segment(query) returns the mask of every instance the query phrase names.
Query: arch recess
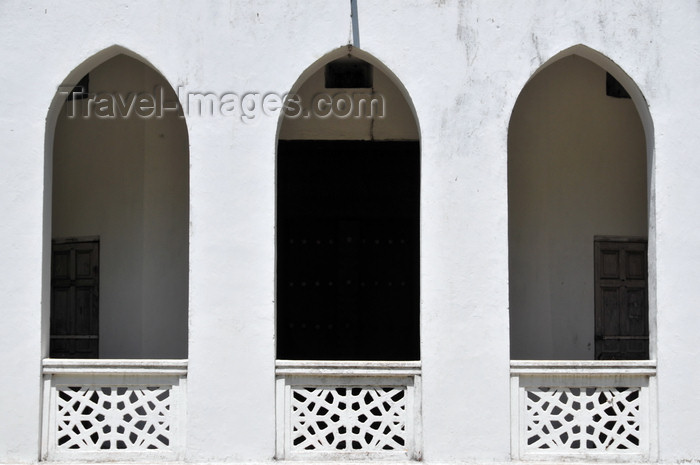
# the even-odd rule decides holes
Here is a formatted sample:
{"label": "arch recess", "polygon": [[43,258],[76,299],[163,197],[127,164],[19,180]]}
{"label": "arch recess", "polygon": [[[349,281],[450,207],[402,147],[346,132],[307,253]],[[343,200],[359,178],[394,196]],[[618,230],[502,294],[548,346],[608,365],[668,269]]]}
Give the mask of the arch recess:
{"label": "arch recess", "polygon": [[[599,309],[613,301],[598,273],[604,266],[600,257],[613,257],[607,247],[619,247],[620,264],[635,254],[627,243],[638,241],[644,244],[643,259],[645,286],[644,299],[648,309],[646,332],[648,353],[643,357],[638,353],[630,358],[655,358],[655,313],[654,180],[653,171],[654,135],[652,118],[644,96],[631,77],[609,58],[580,43],[555,55],[537,69],[519,95],[510,120],[508,138],[509,248],[511,344],[511,359],[585,359],[610,357],[597,348],[609,337],[598,333],[602,319]],[[606,72],[609,85],[621,85],[629,98],[616,98],[606,90]],[[639,335],[621,335],[631,341]],[[639,316],[635,313],[629,321]]]}
{"label": "arch recess", "polygon": [[419,336],[420,248],[420,132],[415,111],[406,90],[395,75],[378,60],[362,50],[348,46],[337,49],[318,60],[303,72],[289,91],[293,106],[280,116],[277,135],[277,354],[279,359],[339,360],[418,360],[420,351]]}
{"label": "arch recess", "polygon": [[[187,358],[187,342],[189,231],[189,149],[187,125],[172,86],[147,59],[121,46],[114,45],[94,55],[69,72],[52,99],[46,119],[45,143],[43,284],[42,289],[42,352],[44,356],[88,358]],[[74,86],[86,83],[88,87],[84,94],[73,93]],[[61,340],[73,348],[61,350]],[[80,273],[91,269],[89,279]]]}

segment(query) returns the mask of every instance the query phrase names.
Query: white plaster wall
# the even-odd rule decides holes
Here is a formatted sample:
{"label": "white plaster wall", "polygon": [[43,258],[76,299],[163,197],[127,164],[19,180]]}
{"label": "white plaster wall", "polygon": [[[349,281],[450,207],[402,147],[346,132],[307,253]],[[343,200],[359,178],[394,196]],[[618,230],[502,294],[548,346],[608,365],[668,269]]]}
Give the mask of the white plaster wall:
{"label": "white plaster wall", "polygon": [[[697,122],[700,115],[698,9],[696,2],[608,2],[537,0],[411,1],[359,0],[360,45],[395,73],[407,90],[419,121],[422,159],[422,330],[424,459],[428,462],[508,460],[509,454],[509,377],[507,139],[511,110],[526,81],[547,59],[574,45],[583,43],[614,60],[637,84],[648,103],[654,125],[655,252],[657,274],[660,458],[666,462],[700,458],[696,426],[700,411],[697,330],[700,317],[693,304],[700,300],[700,288],[693,285],[700,221],[691,203],[700,197]],[[46,243],[50,240],[44,206],[46,151],[52,144],[56,85],[74,82],[107,55],[94,55],[116,44],[138,53],[157,68],[175,88],[180,84],[196,91],[287,92],[310,64],[349,42],[350,32],[349,2],[270,2],[247,0],[216,5],[174,0],[167,5],[147,3],[5,1],[0,7],[0,32],[4,45],[0,81],[7,90],[0,100],[0,200],[6,218],[0,225],[0,254],[7,265],[0,270],[0,342],[0,462],[32,462],[38,459],[42,314],[46,308]],[[274,454],[274,159],[278,120],[264,116],[251,125],[229,117],[189,117],[191,229],[187,459],[191,461],[269,461]]]}
{"label": "white plaster wall", "polygon": [[700,92],[696,91],[700,80],[696,58],[700,56],[699,31],[688,24],[700,22],[700,5],[688,3],[669,9],[662,19],[664,27],[658,38],[659,47],[663,52],[663,59],[651,61],[656,72],[648,71],[649,75],[657,78],[650,85],[654,90],[651,103],[656,131],[655,164],[656,196],[656,220],[657,314],[658,335],[657,348],[659,387],[659,423],[660,457],[667,461],[699,460],[700,454],[700,443],[698,439],[697,419],[700,414],[700,398],[694,389],[700,382],[700,347],[697,343],[697,330],[700,326],[700,315],[695,304],[700,299],[700,290],[695,284],[695,267],[700,259],[700,217],[692,205],[700,196],[698,147],[700,143],[697,127],[700,116]]}
{"label": "white plaster wall", "polygon": [[[100,236],[99,358],[187,358],[188,255],[188,154],[186,126],[176,113],[165,113],[163,118],[141,118],[134,112],[128,117],[100,118],[87,98],[66,103],[57,123],[54,145],[53,170],[52,236],[57,239]],[[168,83],[147,66],[124,54],[107,61],[90,72],[90,92],[99,95],[111,95],[128,100],[129,94],[147,93],[152,95],[157,86],[167,89],[166,99],[173,102],[177,98]],[[78,113],[74,119],[68,115]]]}
{"label": "white plaster wall", "polygon": [[632,100],[606,97],[606,75],[603,69],[582,57],[574,55],[557,61],[540,72],[523,90],[514,109],[510,123],[508,144],[510,297],[511,359],[593,359],[595,351],[594,330],[594,263],[593,243],[595,235],[647,237],[647,187],[646,152],[644,132]]}

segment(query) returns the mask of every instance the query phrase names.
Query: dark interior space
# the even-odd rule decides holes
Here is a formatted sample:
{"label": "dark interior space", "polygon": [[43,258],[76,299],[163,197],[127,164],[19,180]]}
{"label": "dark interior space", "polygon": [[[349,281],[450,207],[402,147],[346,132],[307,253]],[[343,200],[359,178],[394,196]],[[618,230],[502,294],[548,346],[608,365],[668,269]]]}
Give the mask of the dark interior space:
{"label": "dark interior space", "polygon": [[281,141],[278,148],[277,180],[277,358],[284,359],[324,360],[419,360],[419,251],[420,173],[419,143],[415,141]]}

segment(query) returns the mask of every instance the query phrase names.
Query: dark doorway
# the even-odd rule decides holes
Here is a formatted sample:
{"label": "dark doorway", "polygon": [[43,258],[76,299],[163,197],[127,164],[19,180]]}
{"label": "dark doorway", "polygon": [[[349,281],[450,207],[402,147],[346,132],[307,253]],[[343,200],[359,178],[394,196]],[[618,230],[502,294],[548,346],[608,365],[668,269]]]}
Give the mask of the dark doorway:
{"label": "dark doorway", "polygon": [[277,186],[277,358],[284,359],[326,360],[419,360],[419,251],[420,173],[419,143],[415,141],[346,141],[280,140],[278,149]]}
{"label": "dark doorway", "polygon": [[99,327],[99,243],[96,239],[88,241],[55,241],[52,245],[51,290],[50,343],[50,358],[98,358]]}
{"label": "dark doorway", "polygon": [[647,288],[647,241],[642,239],[622,238],[595,238],[595,358],[605,360],[643,360],[649,358],[648,293]]}

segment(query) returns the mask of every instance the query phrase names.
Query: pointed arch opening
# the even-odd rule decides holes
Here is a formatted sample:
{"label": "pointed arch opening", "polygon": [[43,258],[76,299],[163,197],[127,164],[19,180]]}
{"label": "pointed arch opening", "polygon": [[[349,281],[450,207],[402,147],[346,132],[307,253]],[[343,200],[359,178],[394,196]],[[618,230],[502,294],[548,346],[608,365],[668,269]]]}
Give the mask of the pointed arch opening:
{"label": "pointed arch opening", "polygon": [[277,151],[277,233],[276,306],[277,358],[296,360],[419,360],[420,238],[420,148],[418,123],[407,93],[396,77],[376,59],[361,50],[348,47],[337,50],[321,59],[304,72],[292,89],[285,114],[280,119]]}
{"label": "pointed arch opening", "polygon": [[189,254],[189,147],[187,126],[175,92],[166,79],[145,59],[122,47],[113,46],[90,58],[70,73],[56,94],[47,118],[45,190],[44,301],[42,324],[43,355],[58,358],[187,358]]}
{"label": "pointed arch opening", "polygon": [[654,357],[654,285],[653,126],[645,100],[631,78],[609,59],[585,46],[578,45],[560,53],[543,65],[525,85],[513,109],[508,133],[509,273],[511,358],[542,360],[647,359]]}

